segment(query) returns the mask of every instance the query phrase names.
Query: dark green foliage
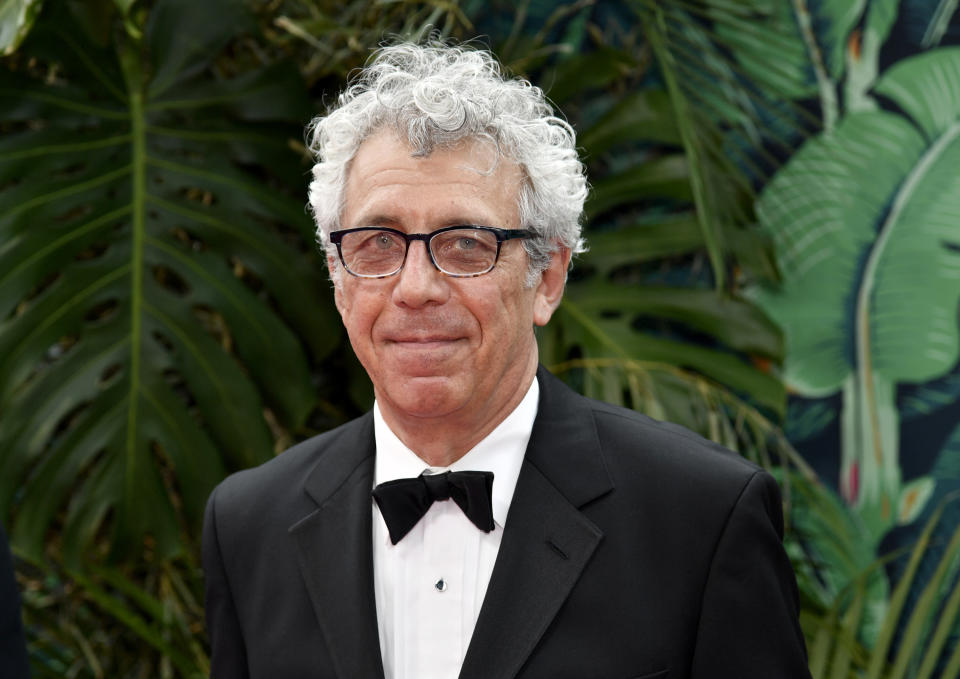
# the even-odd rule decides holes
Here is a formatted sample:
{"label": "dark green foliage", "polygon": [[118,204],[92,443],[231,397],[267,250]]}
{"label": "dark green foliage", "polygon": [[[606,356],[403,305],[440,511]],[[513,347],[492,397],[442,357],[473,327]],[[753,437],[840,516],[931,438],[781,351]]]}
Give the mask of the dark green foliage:
{"label": "dark green foliage", "polygon": [[310,240],[312,228],[298,195],[298,157],[287,145],[311,112],[298,72],[289,65],[245,63],[241,55],[223,67],[214,59],[230,41],[257,28],[236,2],[166,2],[152,9],[141,36],[121,32],[108,47],[99,47],[63,6],[51,6],[0,80],[0,100],[6,132],[0,145],[1,302],[0,381],[2,464],[0,504],[6,514],[14,507],[13,544],[34,559],[42,558],[46,531],[56,523],[65,558],[75,566],[108,530],[115,553],[137,554],[142,537],[150,534],[165,557],[182,551],[182,526],[195,538],[206,495],[227,470],[269,459],[275,446],[266,415],[288,430],[301,428],[316,399],[309,378],[307,350],[320,359],[337,345],[340,332]]}

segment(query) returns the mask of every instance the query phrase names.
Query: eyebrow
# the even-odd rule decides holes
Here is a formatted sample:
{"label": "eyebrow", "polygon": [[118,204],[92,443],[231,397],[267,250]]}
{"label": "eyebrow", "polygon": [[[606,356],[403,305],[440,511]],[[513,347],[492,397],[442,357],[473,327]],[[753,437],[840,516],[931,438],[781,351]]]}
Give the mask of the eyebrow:
{"label": "eyebrow", "polygon": [[[364,226],[382,226],[400,229],[401,223],[399,219],[382,214],[375,214],[369,217],[364,217],[363,219],[355,220],[355,224],[342,228],[352,228]],[[490,220],[459,217],[438,222],[438,226],[433,227],[431,230],[453,226],[491,226]]]}
{"label": "eyebrow", "polygon": [[400,224],[400,220],[384,215],[376,215],[357,220],[355,226],[388,226],[395,227]]}

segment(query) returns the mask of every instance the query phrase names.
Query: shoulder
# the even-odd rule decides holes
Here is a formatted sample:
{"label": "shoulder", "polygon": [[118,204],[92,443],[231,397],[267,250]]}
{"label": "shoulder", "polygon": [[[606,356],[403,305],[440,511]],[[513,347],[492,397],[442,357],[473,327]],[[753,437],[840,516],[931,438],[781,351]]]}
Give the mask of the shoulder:
{"label": "shoulder", "polygon": [[608,507],[616,509],[616,516],[646,516],[656,525],[669,528],[675,536],[695,536],[705,545],[714,545],[727,530],[731,521],[752,517],[748,522],[781,539],[783,528],[782,501],[779,486],[771,474],[742,456],[679,425],[658,421],[631,410],[577,396],[592,419],[601,456],[611,483]]}
{"label": "shoulder", "polygon": [[700,506],[709,511],[728,511],[738,502],[752,480],[772,483],[772,478],[758,466],[738,454],[679,425],[655,420],[639,413],[606,404],[592,402],[591,406],[603,456],[612,475],[621,488],[635,490],[666,504],[680,503],[690,508]]}
{"label": "shoulder", "polygon": [[585,398],[596,425],[601,447],[606,454],[636,458],[648,465],[674,467],[685,472],[690,472],[703,467],[712,474],[722,474],[746,478],[761,470],[758,466],[720,444],[709,440],[682,426],[664,421],[659,421],[635,411]]}
{"label": "shoulder", "polygon": [[712,472],[748,477],[758,471],[759,467],[721,445],[711,441],[680,425],[656,420],[639,412],[586,397],[575,392],[565,384],[542,368],[538,375],[541,385],[541,413],[550,424],[551,428],[571,431],[573,426],[579,428],[588,427],[593,430],[591,437],[579,436],[578,442],[589,441],[600,448],[604,457],[612,461],[619,459],[632,460],[645,464],[687,471],[704,466]]}
{"label": "shoulder", "polygon": [[[602,402],[579,395],[551,376],[540,379],[548,398],[540,402],[549,412],[547,420],[554,431],[550,437],[556,445],[569,447],[567,452],[559,456],[571,463],[578,462],[588,466],[593,455],[601,459],[618,501],[646,507],[700,509],[706,513],[730,511],[753,480],[776,493],[776,482],[758,466],[738,454],[679,425],[658,421],[632,410]],[[579,449],[576,453],[568,451],[573,445]]]}
{"label": "shoulder", "polygon": [[338,469],[351,464],[352,460],[362,460],[367,447],[372,445],[372,417],[369,413],[334,429],[300,442],[261,465],[231,474],[214,489],[208,502],[208,513],[215,502],[218,514],[253,517],[276,514],[301,503],[305,498],[302,488],[305,480],[317,471],[330,470],[330,474],[336,474]]}

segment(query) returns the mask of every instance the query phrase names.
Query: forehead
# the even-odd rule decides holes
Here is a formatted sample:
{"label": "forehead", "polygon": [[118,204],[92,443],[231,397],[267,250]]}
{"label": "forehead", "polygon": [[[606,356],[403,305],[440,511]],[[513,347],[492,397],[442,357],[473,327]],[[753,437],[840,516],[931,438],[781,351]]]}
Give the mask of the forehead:
{"label": "forehead", "polygon": [[435,228],[454,223],[480,223],[514,229],[518,221],[518,200],[523,174],[517,162],[498,156],[492,143],[475,139],[466,140],[448,148],[437,148],[428,155],[416,155],[411,147],[390,131],[380,131],[364,141],[353,158],[347,174],[341,227],[348,228],[364,224],[387,223],[414,228],[431,225]]}

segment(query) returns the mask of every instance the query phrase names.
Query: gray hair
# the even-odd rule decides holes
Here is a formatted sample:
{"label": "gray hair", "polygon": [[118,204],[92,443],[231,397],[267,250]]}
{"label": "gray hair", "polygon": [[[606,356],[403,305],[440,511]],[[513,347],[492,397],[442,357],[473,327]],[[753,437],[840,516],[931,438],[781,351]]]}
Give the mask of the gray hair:
{"label": "gray hair", "polygon": [[[584,168],[577,155],[575,133],[568,123],[555,116],[541,89],[522,79],[504,79],[499,63],[489,51],[433,43],[425,45],[405,43],[380,48],[353,80],[327,115],[315,118],[308,127],[308,146],[317,158],[309,188],[309,203],[318,228],[318,240],[329,255],[336,256],[327,236],[339,227],[348,168],[361,143],[380,130],[391,125],[400,139],[408,141],[414,155],[427,155],[435,148],[448,148],[463,140],[476,139],[489,141],[498,155],[518,163],[526,179],[519,188],[518,203],[521,228],[533,229],[540,237],[523,240],[529,258],[528,285],[547,267],[558,242],[575,254],[584,251],[580,220],[588,190]],[[339,269],[330,273],[337,281]]]}

